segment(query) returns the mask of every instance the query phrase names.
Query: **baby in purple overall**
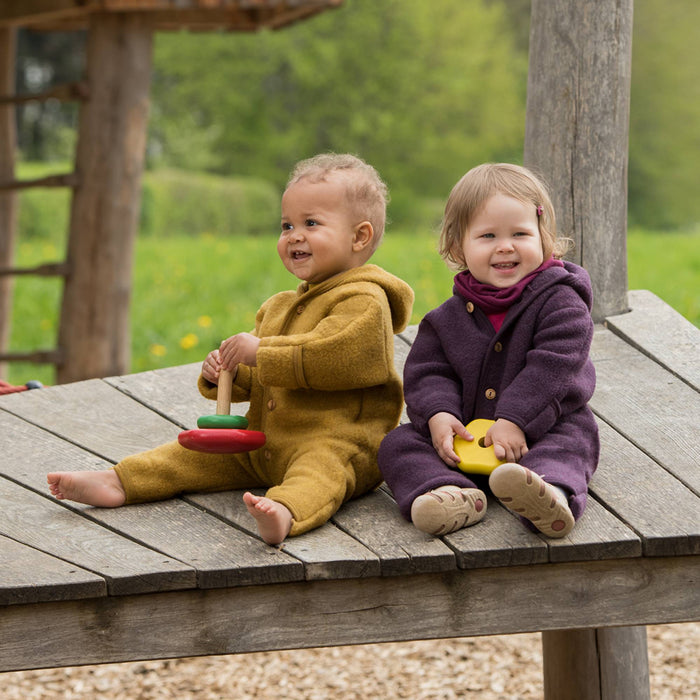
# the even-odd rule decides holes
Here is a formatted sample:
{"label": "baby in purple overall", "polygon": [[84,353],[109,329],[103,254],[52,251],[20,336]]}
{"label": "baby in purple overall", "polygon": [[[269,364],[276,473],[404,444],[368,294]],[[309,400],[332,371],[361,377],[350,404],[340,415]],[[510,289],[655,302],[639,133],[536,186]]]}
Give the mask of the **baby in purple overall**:
{"label": "baby in purple overall", "polygon": [[448,264],[461,270],[455,277],[452,297],[424,317],[405,365],[404,390],[409,422],[387,434],[378,452],[379,467],[403,515],[422,531],[439,536],[479,522],[486,513],[485,479],[456,470],[459,458],[454,449],[454,436],[472,440],[464,425],[476,418],[495,420],[484,440],[504,462],[488,477],[488,487],[504,506],[521,517],[527,526],[550,537],[566,537],[585,508],[588,483],[597,465],[599,450],[598,428],[587,402],[595,389],[595,372],[589,354],[594,327],[590,314],[592,294],[589,276],[580,266],[561,260],[571,241],[557,238],[553,206],[543,183],[527,169],[509,164],[484,164],[469,171],[454,187],[446,204],[439,251]]}

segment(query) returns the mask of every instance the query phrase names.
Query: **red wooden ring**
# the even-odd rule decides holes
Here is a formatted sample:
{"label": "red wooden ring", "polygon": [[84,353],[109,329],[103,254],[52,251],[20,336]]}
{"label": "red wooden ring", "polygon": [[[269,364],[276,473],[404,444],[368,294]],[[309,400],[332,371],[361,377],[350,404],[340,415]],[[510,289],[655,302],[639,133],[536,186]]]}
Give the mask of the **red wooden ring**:
{"label": "red wooden ring", "polygon": [[240,429],[195,429],[181,432],[178,436],[178,442],[184,447],[191,450],[202,452],[220,454],[245,452],[257,449],[265,444],[265,434],[259,431]]}

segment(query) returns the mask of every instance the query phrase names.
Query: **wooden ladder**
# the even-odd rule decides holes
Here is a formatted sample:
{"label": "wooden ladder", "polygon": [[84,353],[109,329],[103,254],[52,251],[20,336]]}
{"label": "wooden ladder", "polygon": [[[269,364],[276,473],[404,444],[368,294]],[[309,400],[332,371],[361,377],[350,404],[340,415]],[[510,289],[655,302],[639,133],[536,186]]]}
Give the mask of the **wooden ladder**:
{"label": "wooden ladder", "polygon": [[[137,229],[149,102],[152,43],[152,29],[133,15],[96,12],[89,17],[85,82],[65,84],[38,95],[15,96],[14,74],[16,43],[15,27],[0,28],[0,97],[0,129],[0,377],[4,362],[20,361],[55,364],[57,383],[121,374],[128,370],[130,359],[129,309],[132,271],[132,251]],[[15,181],[14,164],[16,141],[13,106],[27,101],[52,99],[81,101],[74,172],[25,181]],[[14,251],[16,235],[16,191],[31,187],[69,187],[72,191],[68,252],[64,262],[42,264],[31,268],[14,268]],[[58,276],[64,280],[57,348],[20,353],[6,352],[9,336],[12,298],[12,279],[18,275]]]}
{"label": "wooden ladder", "polygon": [[45,101],[51,99],[63,101],[85,100],[87,91],[84,83],[71,83],[58,86],[39,94],[23,95],[13,94],[14,53],[15,49],[13,31],[0,29],[0,45],[7,51],[1,63],[5,68],[1,81],[0,98],[0,127],[5,136],[0,142],[1,163],[0,184],[0,378],[4,374],[4,363],[19,361],[59,365],[61,357],[60,349],[40,350],[36,349],[28,352],[6,352],[11,326],[13,289],[11,277],[33,275],[45,277],[67,277],[69,269],[67,262],[47,262],[31,267],[19,268],[13,266],[15,243],[17,237],[15,192],[33,187],[77,187],[77,177],[75,172],[48,176],[32,180],[14,180],[14,153],[16,146],[14,106],[31,101]]}

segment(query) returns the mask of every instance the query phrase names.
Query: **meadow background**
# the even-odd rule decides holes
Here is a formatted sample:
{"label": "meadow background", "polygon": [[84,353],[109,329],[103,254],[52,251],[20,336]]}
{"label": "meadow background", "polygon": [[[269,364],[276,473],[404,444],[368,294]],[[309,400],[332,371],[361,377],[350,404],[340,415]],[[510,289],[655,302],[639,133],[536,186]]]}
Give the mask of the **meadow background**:
{"label": "meadow background", "polygon": [[[410,283],[416,292],[413,323],[450,294],[452,274],[436,254],[436,233],[445,197],[456,180],[471,166],[489,159],[522,162],[529,31],[529,0],[381,0],[346,0],[340,8],[281,31],[250,34],[163,33],[156,36],[140,232],[136,247],[132,307],[132,372],[199,361],[227,335],[251,328],[258,305],[274,292],[297,286],[276,257],[275,241],[279,225],[279,200],[288,172],[296,161],[324,150],[353,151],[378,167],[392,194],[388,235],[373,260]],[[696,51],[700,4],[694,0],[635,0],[630,131],[628,271],[629,288],[651,290],[700,327],[700,105],[700,53]],[[19,178],[71,171],[76,134],[77,106],[50,101],[24,104],[18,111]],[[83,33],[18,32],[17,92],[37,92],[83,76],[85,37]],[[68,224],[68,194],[62,191],[31,188],[19,194],[19,234],[16,265],[23,266],[64,259]],[[15,289],[10,350],[20,352],[56,346],[61,281],[18,276]],[[52,384],[52,367],[12,362],[7,379],[16,384],[35,378]]]}

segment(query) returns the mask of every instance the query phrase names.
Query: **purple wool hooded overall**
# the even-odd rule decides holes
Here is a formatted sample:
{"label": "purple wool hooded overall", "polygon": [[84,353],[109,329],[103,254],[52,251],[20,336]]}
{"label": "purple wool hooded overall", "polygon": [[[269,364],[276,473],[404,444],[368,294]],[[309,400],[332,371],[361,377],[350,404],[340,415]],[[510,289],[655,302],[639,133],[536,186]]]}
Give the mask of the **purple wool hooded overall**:
{"label": "purple wool hooded overall", "polygon": [[547,266],[535,275],[507,311],[498,332],[485,312],[471,299],[464,284],[456,283],[452,297],[424,317],[406,362],[404,372],[404,393],[410,423],[399,426],[384,438],[378,454],[379,467],[396,500],[402,515],[409,521],[411,505],[416,497],[440,486],[451,485],[486,489],[486,478],[465,474],[446,465],[433,448],[427,421],[438,412],[449,412],[466,424],[475,418],[506,419],[518,425],[525,433],[529,450],[518,462],[568,494],[568,502],[575,519],[579,519],[586,505],[588,483],[598,463],[599,443],[597,424],[587,403],[595,388],[595,371],[589,356],[594,327],[590,313],[592,298],[591,283],[586,270],[572,263]]}

